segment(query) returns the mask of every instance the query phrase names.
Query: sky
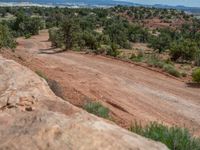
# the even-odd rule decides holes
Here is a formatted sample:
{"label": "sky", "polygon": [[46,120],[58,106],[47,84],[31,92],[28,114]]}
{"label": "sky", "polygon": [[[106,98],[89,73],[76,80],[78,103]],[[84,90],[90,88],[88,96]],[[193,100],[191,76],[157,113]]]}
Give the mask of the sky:
{"label": "sky", "polygon": [[[141,4],[146,4],[150,5],[159,4],[169,5],[173,6],[182,5],[190,7],[200,7],[200,0],[114,0],[117,1],[125,1]],[[0,2],[18,1],[21,1],[19,0],[0,0]],[[52,0],[51,1],[55,2],[58,0]],[[44,0],[37,0],[39,2]],[[64,1],[69,1],[67,0],[61,0]],[[90,1],[94,1],[92,0],[87,0]],[[26,1],[30,1],[32,0],[28,0]],[[72,1],[74,0],[69,0]],[[24,1],[26,0],[22,0]],[[81,0],[83,1],[85,0]],[[102,0],[98,0],[100,1]]]}
{"label": "sky", "polygon": [[142,4],[150,4],[150,5],[154,4],[158,4],[171,5],[175,6],[178,5],[182,5],[192,7],[200,7],[200,0],[123,0],[121,1],[126,1]]}

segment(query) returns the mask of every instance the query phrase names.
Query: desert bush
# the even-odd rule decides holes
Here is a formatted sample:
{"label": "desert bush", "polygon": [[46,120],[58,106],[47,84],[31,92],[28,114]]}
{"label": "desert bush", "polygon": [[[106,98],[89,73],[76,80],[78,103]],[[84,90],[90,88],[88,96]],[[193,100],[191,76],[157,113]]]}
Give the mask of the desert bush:
{"label": "desert bush", "polygon": [[154,50],[158,50],[159,52],[160,53],[166,50],[167,49],[168,49],[172,39],[171,38],[169,34],[167,33],[161,33],[158,37],[156,36],[152,36],[149,40],[149,47],[153,48]]}
{"label": "desert bush", "polygon": [[32,34],[29,33],[25,34],[24,38],[25,36],[25,39],[28,39],[32,36],[30,35]]}
{"label": "desert bush", "polygon": [[108,51],[112,48],[108,45],[100,45],[100,47],[98,49],[94,50],[94,53],[97,54],[106,54],[107,52]]}
{"label": "desert bush", "polygon": [[135,62],[142,62],[144,60],[144,56],[143,53],[140,52],[138,55],[132,54],[130,58],[130,60],[134,61]]}
{"label": "desert bush", "polygon": [[195,55],[195,60],[194,58],[195,64],[195,65],[200,66],[200,50],[198,50]]}
{"label": "desert bush", "polygon": [[129,44],[127,33],[128,31],[126,25],[127,27],[127,22],[124,22],[122,19],[118,18],[113,18],[108,20],[107,19],[106,26],[104,28],[104,34],[108,35],[111,42],[117,44],[119,47],[124,48],[130,48],[130,42]]}
{"label": "desert bush", "polygon": [[54,93],[55,95],[64,99],[64,96],[63,91],[61,86],[57,81],[49,79],[47,79],[47,82],[50,88]]}
{"label": "desert bush", "polygon": [[13,37],[13,36],[10,31],[8,27],[0,24],[0,48],[4,47],[7,48],[14,48],[16,45],[16,43]]}
{"label": "desert bush", "polygon": [[165,71],[171,75],[177,77],[181,77],[181,73],[177,70],[176,71],[175,67],[170,64],[165,64],[163,67],[164,71]]}
{"label": "desert bush", "polygon": [[[65,18],[62,22],[60,27],[61,39],[63,40],[63,44],[64,44],[66,50],[72,49],[73,47],[76,43],[77,39],[80,35],[79,34],[80,31],[81,33],[79,21],[75,19],[73,19],[69,17]],[[92,43],[93,45],[93,40]]]}
{"label": "desert bush", "polygon": [[62,87],[60,85],[57,81],[50,79],[41,71],[40,70],[36,70],[35,73],[42,78],[46,80],[50,88],[54,93],[55,95],[64,99]]}
{"label": "desert bush", "polygon": [[196,42],[189,40],[179,40],[181,41],[176,41],[171,44],[170,49],[170,53],[172,60],[177,61],[178,59],[182,61],[184,60],[188,61],[189,60],[193,60],[195,56],[195,55],[199,48],[198,47]]}
{"label": "desert bush", "polygon": [[169,60],[165,61],[161,60],[157,57],[155,56],[157,55],[152,55],[148,57],[146,57],[143,55],[136,55],[134,54],[129,58],[133,61],[139,62],[143,61],[147,63],[149,66],[163,69],[166,72],[176,77],[181,77],[181,73],[177,70],[175,68],[171,62]]}
{"label": "desert bush", "polygon": [[149,34],[147,30],[145,29],[143,29],[143,27],[136,25],[129,25],[128,28],[128,39],[132,42],[142,42],[144,43],[148,41],[148,38]]}
{"label": "desert bush", "polygon": [[96,32],[88,30],[89,31],[84,31],[82,35],[82,39],[83,39],[85,45],[84,46],[92,50],[97,50],[99,47],[99,41],[98,40],[99,34]]}
{"label": "desert bush", "polygon": [[165,64],[165,62],[160,60],[159,58],[154,55],[153,55],[149,57],[148,56],[147,63],[151,66],[159,68],[163,68]]}
{"label": "desert bush", "polygon": [[60,28],[54,28],[56,27],[52,28],[51,28],[48,30],[49,34],[49,41],[51,41],[52,45],[53,46],[58,47],[62,47],[63,45],[63,40],[62,35],[59,29]]}
{"label": "desert bush", "polygon": [[194,82],[200,83],[200,68],[198,68],[194,70],[192,74],[192,78]]}
{"label": "desert bush", "polygon": [[97,102],[87,102],[83,107],[87,112],[91,113],[100,117],[108,119],[109,117],[109,109],[103,106],[101,103]]}
{"label": "desert bush", "polygon": [[150,124],[143,127],[142,125],[136,122],[137,123],[133,124],[130,128],[130,131],[134,132],[147,138],[153,139],[153,140],[161,142],[167,145],[169,149],[174,150],[199,150],[200,148],[200,138],[196,138],[192,136],[186,128],[181,128],[176,126],[172,127],[168,127],[162,124],[159,124],[155,122],[150,123]]}
{"label": "desert bush", "polygon": [[181,76],[183,77],[187,77],[187,73],[185,72],[181,72]]}
{"label": "desert bush", "polygon": [[110,56],[117,57],[120,53],[117,49],[116,43],[115,45],[114,43],[110,45],[112,46],[108,49],[106,54]]}
{"label": "desert bush", "polygon": [[24,35],[28,34],[32,35],[36,35],[38,34],[42,24],[41,23],[41,19],[37,17],[29,17],[25,12],[19,11],[16,16],[16,19],[13,24],[12,29],[13,30],[17,32],[19,36],[20,35]]}

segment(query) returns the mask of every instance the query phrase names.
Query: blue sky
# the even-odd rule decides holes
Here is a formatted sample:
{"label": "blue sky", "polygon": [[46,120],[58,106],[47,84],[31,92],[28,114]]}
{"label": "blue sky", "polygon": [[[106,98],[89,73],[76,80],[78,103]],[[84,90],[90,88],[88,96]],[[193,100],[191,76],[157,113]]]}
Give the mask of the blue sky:
{"label": "blue sky", "polygon": [[181,5],[193,7],[200,7],[200,0],[121,0],[124,1],[128,1],[141,4],[159,4],[174,5],[172,6],[177,5]]}

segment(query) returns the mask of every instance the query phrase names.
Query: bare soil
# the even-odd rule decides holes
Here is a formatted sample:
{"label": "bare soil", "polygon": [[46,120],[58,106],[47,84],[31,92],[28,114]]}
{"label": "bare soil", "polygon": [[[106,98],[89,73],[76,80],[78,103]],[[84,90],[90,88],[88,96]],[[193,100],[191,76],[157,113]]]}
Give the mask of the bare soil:
{"label": "bare soil", "polygon": [[51,52],[54,50],[48,40],[48,33],[44,31],[40,33],[40,35],[27,39],[21,38],[17,39],[18,45],[14,53],[3,51],[3,56],[9,58],[13,59],[35,71],[38,70],[42,71],[48,78],[59,84],[59,89],[61,89],[62,97],[66,100],[75,105],[81,107],[86,102],[92,100],[98,100],[111,110],[113,119],[116,123],[124,127],[128,127],[133,122],[137,120],[145,124],[151,121],[158,121],[170,125],[176,125],[190,128],[196,135],[200,135],[200,88],[191,87],[182,81],[163,74],[137,65],[101,56],[68,51],[63,53],[45,54],[40,52]]}

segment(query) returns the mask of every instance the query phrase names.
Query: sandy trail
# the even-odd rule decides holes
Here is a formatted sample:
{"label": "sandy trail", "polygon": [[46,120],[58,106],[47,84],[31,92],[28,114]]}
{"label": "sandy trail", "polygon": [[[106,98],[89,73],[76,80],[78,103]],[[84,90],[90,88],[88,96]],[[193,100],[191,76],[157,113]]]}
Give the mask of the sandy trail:
{"label": "sandy trail", "polygon": [[59,82],[62,87],[65,99],[76,105],[80,105],[89,99],[95,99],[100,101],[110,109],[116,122],[123,126],[128,126],[132,122],[136,120],[145,123],[152,121],[159,121],[170,125],[174,124],[187,127],[194,130],[194,133],[200,135],[200,89],[187,87],[185,83],[169,77],[157,72],[152,71],[136,65],[100,56],[95,56],[72,52],[59,53],[55,54],[40,54],[39,51],[51,49],[51,45],[48,41],[48,34],[44,31],[40,35],[27,39],[19,38],[18,41],[19,45],[15,53],[23,59],[23,63],[34,70],[41,70],[50,78]]}

